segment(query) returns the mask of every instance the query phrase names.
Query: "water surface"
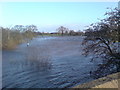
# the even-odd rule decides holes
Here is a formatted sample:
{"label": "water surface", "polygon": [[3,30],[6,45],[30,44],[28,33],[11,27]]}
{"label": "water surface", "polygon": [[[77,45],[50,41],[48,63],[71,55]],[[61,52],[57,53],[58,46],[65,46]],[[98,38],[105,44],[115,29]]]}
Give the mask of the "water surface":
{"label": "water surface", "polygon": [[15,50],[9,51],[3,51],[3,77],[2,75],[3,81],[3,88],[59,88],[72,87],[76,85],[80,84],[93,80],[93,78],[89,75],[90,70],[94,70],[97,62],[90,62],[90,56],[88,57],[87,58],[82,55],[81,56],[83,46],[81,45],[82,39],[84,37],[79,36],[75,36],[67,37],[69,36],[66,36],[62,37],[42,37],[34,38],[31,42],[30,40],[30,45],[28,48],[26,43],[19,45]]}

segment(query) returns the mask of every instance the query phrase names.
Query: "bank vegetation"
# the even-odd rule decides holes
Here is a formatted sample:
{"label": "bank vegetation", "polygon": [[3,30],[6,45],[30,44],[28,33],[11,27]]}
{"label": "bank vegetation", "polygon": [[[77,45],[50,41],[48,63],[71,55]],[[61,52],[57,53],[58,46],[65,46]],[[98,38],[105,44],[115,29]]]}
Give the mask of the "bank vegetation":
{"label": "bank vegetation", "polygon": [[37,26],[33,25],[29,25],[25,26],[21,25],[14,25],[16,26],[10,27],[9,28],[7,27],[8,28],[1,27],[0,26],[0,30],[2,33],[2,38],[0,44],[3,50],[8,50],[15,49],[18,44],[20,44],[24,42],[28,42],[30,40],[34,37],[38,35],[40,33],[37,33]]}
{"label": "bank vegetation", "polygon": [[83,53],[85,56],[90,55],[94,54],[93,55],[93,56],[91,60],[91,61],[98,60],[98,59],[102,60],[102,63],[100,64],[98,64],[98,68],[96,68],[96,71],[91,71],[91,75],[95,77],[95,78],[99,78],[107,75],[112,73],[119,72],[120,72],[120,52],[119,48],[120,42],[120,9],[119,11],[116,7],[115,9],[109,9],[111,10],[106,13],[105,12],[106,18],[97,23],[94,23],[89,26],[85,33],[85,37],[83,41],[83,43],[82,43],[85,48],[83,50],[84,53]]}

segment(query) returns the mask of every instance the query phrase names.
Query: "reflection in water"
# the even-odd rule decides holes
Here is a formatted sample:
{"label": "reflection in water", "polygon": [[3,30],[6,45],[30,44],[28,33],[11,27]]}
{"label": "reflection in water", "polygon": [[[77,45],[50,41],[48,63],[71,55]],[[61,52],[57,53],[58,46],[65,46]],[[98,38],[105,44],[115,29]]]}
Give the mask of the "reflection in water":
{"label": "reflection in water", "polygon": [[89,60],[83,56],[81,54],[80,56],[81,50],[80,51],[81,45],[80,45],[82,37],[80,37],[48,37],[44,38],[37,38],[30,42],[30,46],[28,47],[24,44],[20,45],[16,50],[12,51],[3,51],[3,88],[7,87],[8,88],[56,88],[71,87],[80,83],[82,83],[92,80],[94,80],[90,77],[89,72],[90,70],[94,70],[95,66],[95,63],[89,62]]}

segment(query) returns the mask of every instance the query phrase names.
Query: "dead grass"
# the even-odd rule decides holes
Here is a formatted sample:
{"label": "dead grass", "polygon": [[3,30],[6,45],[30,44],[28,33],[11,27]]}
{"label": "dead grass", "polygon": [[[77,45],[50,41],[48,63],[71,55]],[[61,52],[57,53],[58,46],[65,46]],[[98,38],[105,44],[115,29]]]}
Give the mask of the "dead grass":
{"label": "dead grass", "polygon": [[41,47],[28,47],[26,53],[27,66],[28,65],[29,65],[33,67],[35,67],[40,70],[43,69],[50,69],[51,67],[51,60],[50,62],[51,58],[50,55],[46,54],[45,52],[49,51],[45,48]]}
{"label": "dead grass", "polygon": [[15,48],[16,46],[16,44],[13,39],[11,39],[2,44],[3,45],[3,49],[11,50]]}
{"label": "dead grass", "polygon": [[120,76],[120,72],[116,73],[113,74],[109,75],[108,75],[105,77],[100,78],[92,81],[90,82],[85,83],[80,85],[78,85],[72,88],[86,88],[88,90],[95,90],[95,88],[101,88],[99,89],[104,88],[109,88],[107,89],[112,88],[118,88],[118,80],[120,79],[119,74]]}

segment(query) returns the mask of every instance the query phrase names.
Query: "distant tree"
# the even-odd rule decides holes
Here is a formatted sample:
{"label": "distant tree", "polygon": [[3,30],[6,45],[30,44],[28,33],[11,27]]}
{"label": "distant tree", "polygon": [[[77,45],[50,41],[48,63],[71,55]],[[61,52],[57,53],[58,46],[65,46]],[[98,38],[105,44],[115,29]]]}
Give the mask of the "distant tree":
{"label": "distant tree", "polygon": [[11,30],[16,30],[21,32],[25,31],[25,26],[21,25],[17,25],[13,26]]}
{"label": "distant tree", "polygon": [[26,28],[27,31],[35,32],[39,30],[38,29],[37,26],[33,25],[27,25]]}
{"label": "distant tree", "polygon": [[58,33],[60,33],[62,35],[69,31],[69,29],[63,26],[61,26],[57,29]]}
{"label": "distant tree", "polygon": [[70,30],[69,33],[69,35],[74,35],[75,33],[75,31],[74,30]]}
{"label": "distant tree", "polygon": [[115,72],[119,72],[120,70],[120,52],[118,48],[119,48],[118,46],[120,43],[120,11],[117,9],[112,10],[111,8],[112,11],[106,13],[105,15],[107,15],[107,18],[106,18],[102,20],[101,21],[101,22],[93,24],[91,24],[91,26],[86,30],[85,37],[82,43],[85,47],[83,50],[84,51],[84,55],[86,55],[86,56],[92,53],[95,55],[93,56],[92,60],[96,60],[97,58],[101,58],[102,62],[102,64],[99,64],[97,70],[93,72],[92,71],[92,75],[96,78],[101,77],[107,74],[109,74]]}
{"label": "distant tree", "polygon": [[26,27],[25,25],[25,30],[26,38],[28,38],[33,39],[31,38],[35,36],[35,32],[37,32],[38,31],[37,26],[33,25],[27,25]]}

